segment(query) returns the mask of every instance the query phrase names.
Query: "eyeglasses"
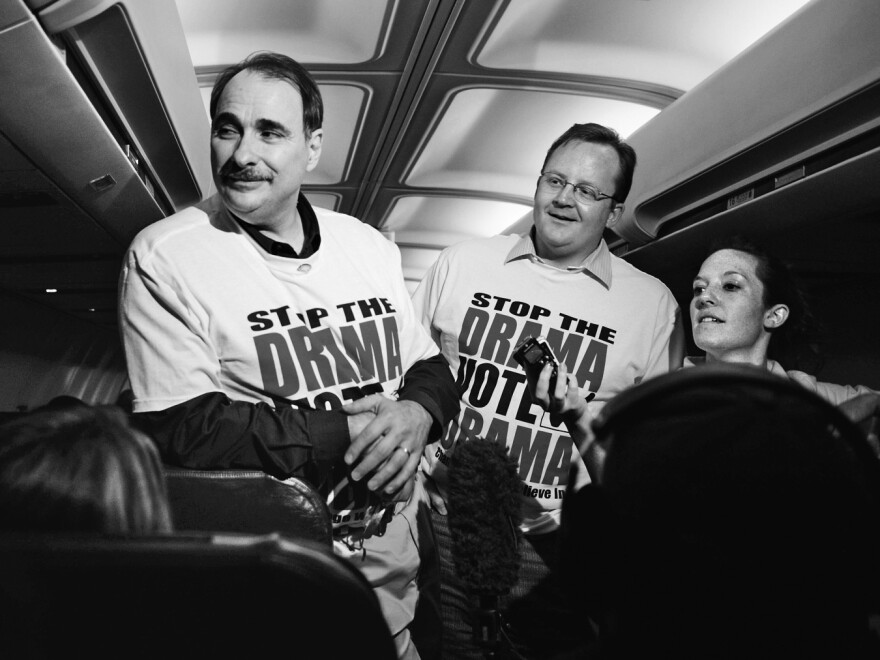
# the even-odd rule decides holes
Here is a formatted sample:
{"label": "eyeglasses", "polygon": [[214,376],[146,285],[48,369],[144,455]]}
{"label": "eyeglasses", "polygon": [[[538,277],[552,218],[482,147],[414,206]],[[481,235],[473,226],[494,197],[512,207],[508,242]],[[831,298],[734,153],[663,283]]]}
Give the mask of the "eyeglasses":
{"label": "eyeglasses", "polygon": [[568,181],[556,173],[550,172],[545,172],[540,175],[538,182],[539,187],[549,193],[557,194],[563,190],[568,184],[572,185],[573,191],[573,196],[576,202],[583,204],[591,204],[606,199],[610,199],[615,202],[619,202],[612,195],[606,194],[587,184],[575,184]]}

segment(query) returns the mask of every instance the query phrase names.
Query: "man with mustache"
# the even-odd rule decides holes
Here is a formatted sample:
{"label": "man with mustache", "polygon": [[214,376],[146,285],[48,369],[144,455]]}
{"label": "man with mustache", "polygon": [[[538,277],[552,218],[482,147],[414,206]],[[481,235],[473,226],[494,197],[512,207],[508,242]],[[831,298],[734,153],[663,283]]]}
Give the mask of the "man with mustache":
{"label": "man with mustache", "polygon": [[257,53],[220,74],[211,95],[211,157],[218,195],[146,228],[134,240],[126,256],[120,283],[120,318],[137,421],[156,438],[166,463],[199,469],[256,468],[280,478],[299,475],[325,495],[333,518],[337,551],[351,558],[374,586],[402,658],[419,658],[408,631],[418,598],[416,576],[419,568],[417,512],[423,488],[415,479],[419,458],[433,428],[435,435],[457,409],[457,391],[449,366],[417,319],[402,277],[398,247],[355,218],[312,207],[300,191],[304,176],[317,165],[322,145],[322,101],[316,83],[300,64],[281,54]]}

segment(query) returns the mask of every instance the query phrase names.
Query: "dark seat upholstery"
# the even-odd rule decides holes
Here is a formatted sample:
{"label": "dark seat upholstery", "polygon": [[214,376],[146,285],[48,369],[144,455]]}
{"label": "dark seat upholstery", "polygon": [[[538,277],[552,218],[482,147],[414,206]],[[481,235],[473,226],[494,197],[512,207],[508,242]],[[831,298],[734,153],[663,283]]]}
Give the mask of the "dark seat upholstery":
{"label": "dark seat upholstery", "polygon": [[47,534],[32,535],[0,534],[0,643],[5,657],[16,658],[156,658],[247,657],[396,658],[395,649],[374,593],[359,570],[316,543],[296,541],[280,536],[178,534],[158,537],[132,538]]}
{"label": "dark seat upholstery", "polygon": [[869,629],[869,616],[880,611],[880,571],[876,570],[880,543],[877,522],[880,511],[880,465],[860,430],[835,407],[798,384],[753,367],[720,364],[695,367],[653,379],[617,395],[598,414],[592,427],[607,453],[598,481],[566,496],[562,516],[562,564],[572,604],[599,623],[601,657],[750,658],[815,657],[880,658],[880,645]]}
{"label": "dark seat upholstery", "polygon": [[312,540],[330,547],[332,543],[332,532],[329,512],[323,499],[307,484],[298,478],[290,478],[282,481],[259,471],[234,470],[206,471],[166,467],[165,471],[175,530],[210,532],[226,531],[253,534],[281,533],[292,537]]}

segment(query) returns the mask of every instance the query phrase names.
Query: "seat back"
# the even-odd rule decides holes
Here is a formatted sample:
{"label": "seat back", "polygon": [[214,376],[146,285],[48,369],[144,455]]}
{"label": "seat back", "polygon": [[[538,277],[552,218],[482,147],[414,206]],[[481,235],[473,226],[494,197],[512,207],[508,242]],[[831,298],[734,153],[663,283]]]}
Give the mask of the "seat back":
{"label": "seat back", "polygon": [[661,376],[629,389],[611,400],[593,421],[596,440],[608,451],[597,482],[567,495],[563,504],[561,563],[572,603],[600,622],[600,639],[622,657],[638,657],[646,653],[678,658],[703,657],[711,644],[714,658],[754,657],[758,648],[772,657],[857,657],[872,640],[867,636],[869,615],[880,611],[880,576],[875,559],[880,551],[880,464],[860,430],[835,407],[798,384],[753,366],[706,365]]}
{"label": "seat back", "polygon": [[174,534],[166,536],[131,538],[52,534],[0,535],[0,639],[5,656],[20,658],[55,658],[69,656],[97,658],[221,657],[350,657],[395,658],[395,648],[376,597],[363,575],[351,564],[320,545],[279,536]]}
{"label": "seat back", "polygon": [[317,492],[302,480],[295,478],[280,480],[259,471],[235,470],[195,470],[166,467],[165,472],[174,527],[179,531],[214,532],[235,532],[251,534],[268,534],[276,532],[297,538],[312,540],[330,547],[332,543],[332,530],[329,511],[326,504]]}

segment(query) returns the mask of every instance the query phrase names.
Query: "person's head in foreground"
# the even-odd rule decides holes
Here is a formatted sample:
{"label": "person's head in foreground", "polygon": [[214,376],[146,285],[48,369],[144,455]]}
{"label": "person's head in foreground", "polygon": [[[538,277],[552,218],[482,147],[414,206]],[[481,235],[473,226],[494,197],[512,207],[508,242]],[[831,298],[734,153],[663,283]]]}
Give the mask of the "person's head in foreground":
{"label": "person's head in foreground", "polygon": [[165,481],[159,454],[151,440],[144,434],[132,428],[122,410],[114,406],[82,406],[42,409],[0,425],[0,528],[9,531],[44,531],[97,532],[116,534],[143,534],[169,532],[172,526]]}
{"label": "person's head in foreground", "polygon": [[565,498],[563,518],[563,562],[575,602],[598,624],[601,657],[751,658],[814,657],[859,657],[871,647],[867,616],[878,607],[878,515],[880,511],[880,467],[860,431],[835,408],[798,385],[749,366],[719,364],[667,374],[630,389],[607,404],[594,423],[598,441],[606,445],[607,455],[598,481]]}

